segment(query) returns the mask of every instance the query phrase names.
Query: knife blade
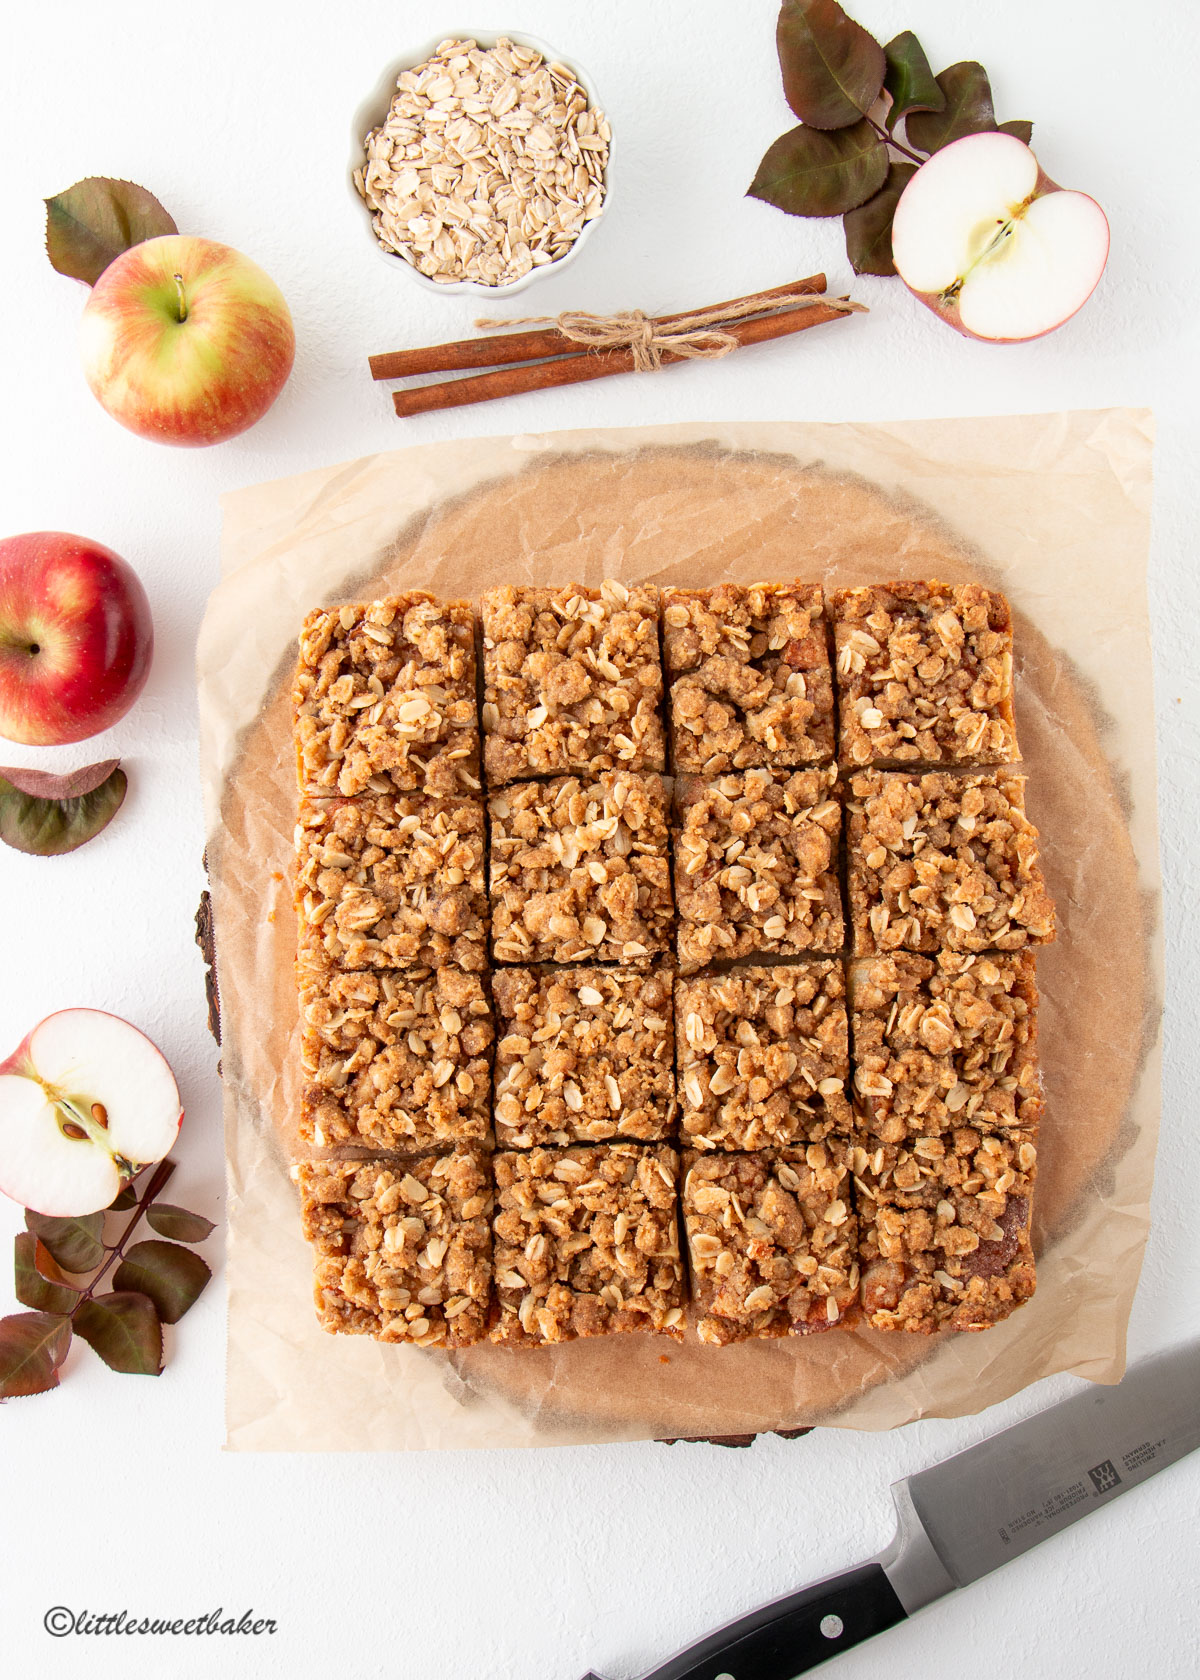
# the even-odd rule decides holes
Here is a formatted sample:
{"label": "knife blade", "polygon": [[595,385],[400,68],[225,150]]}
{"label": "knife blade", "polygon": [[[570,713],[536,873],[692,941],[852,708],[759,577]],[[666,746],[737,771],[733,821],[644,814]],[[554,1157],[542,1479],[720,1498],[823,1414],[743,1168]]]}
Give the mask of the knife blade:
{"label": "knife blade", "polygon": [[1140,1361],[1115,1387],[1095,1386],[891,1487],[898,1518],[895,1539],[875,1559],[771,1602],[676,1654],[642,1680],[790,1680],[901,1621],[946,1594],[966,1586],[1125,1493],[1200,1446],[1200,1340]]}

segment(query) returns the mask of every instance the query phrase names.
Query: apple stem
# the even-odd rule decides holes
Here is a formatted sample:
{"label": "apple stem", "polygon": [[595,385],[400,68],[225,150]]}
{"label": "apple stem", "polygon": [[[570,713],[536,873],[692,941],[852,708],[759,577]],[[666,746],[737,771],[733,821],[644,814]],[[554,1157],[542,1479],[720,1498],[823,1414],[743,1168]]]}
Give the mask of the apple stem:
{"label": "apple stem", "polygon": [[188,314],[183,278],[180,273],[174,273],[177,290],[177,299],[178,319],[181,323],[187,320]]}
{"label": "apple stem", "polygon": [[872,118],[868,117],[867,122],[879,138],[914,163],[919,167],[927,160],[911,150],[895,138],[894,134],[890,134]]}
{"label": "apple stem", "polygon": [[138,1201],[124,1230],[114,1246],[107,1249],[107,1256],[72,1310],[72,1315],[84,1301],[92,1299],[95,1290],[115,1261],[123,1256],[125,1247],[147,1209],[156,1198],[170,1177],[172,1166],[165,1161],[159,1163]]}

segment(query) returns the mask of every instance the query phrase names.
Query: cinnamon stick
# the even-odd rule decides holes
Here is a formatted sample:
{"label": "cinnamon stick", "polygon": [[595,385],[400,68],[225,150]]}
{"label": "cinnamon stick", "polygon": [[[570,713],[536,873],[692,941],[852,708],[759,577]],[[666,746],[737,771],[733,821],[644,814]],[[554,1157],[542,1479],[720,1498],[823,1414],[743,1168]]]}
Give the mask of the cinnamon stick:
{"label": "cinnamon stick", "polygon": [[[406,417],[544,389],[552,389],[634,370],[634,353],[629,347],[611,350],[590,351],[549,360],[497,368],[491,372],[395,391],[392,399],[397,416]],[[726,325],[721,329],[735,338],[742,347],[798,333],[814,326],[845,317],[845,312],[820,303]],[[688,359],[665,350],[662,355],[663,365]]]}
{"label": "cinnamon stick", "polygon": [[[554,327],[488,336],[370,356],[369,365],[373,379],[381,380],[476,368],[487,368],[576,353],[578,348]],[[798,292],[821,294],[826,286],[825,274],[817,274],[773,289],[711,306],[718,309],[740,305],[769,309],[777,298]],[[687,318],[695,310],[654,318],[658,326],[666,326]]]}

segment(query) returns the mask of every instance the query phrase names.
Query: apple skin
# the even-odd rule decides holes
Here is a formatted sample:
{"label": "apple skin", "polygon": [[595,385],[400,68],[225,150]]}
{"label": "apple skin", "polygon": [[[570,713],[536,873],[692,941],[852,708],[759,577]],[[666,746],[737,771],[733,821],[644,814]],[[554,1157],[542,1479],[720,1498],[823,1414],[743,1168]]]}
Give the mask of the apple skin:
{"label": "apple skin", "polygon": [[95,396],[112,417],[139,436],[174,446],[205,446],[229,439],[256,423],[273,403],[291,372],[296,344],[290,311],[278,287],[253,261],[227,246],[194,236],[169,235],[142,242],[117,256],[96,282],[82,316],[80,343],[84,373]]}
{"label": "apple skin", "polygon": [[152,660],[153,630],[149,601],[137,574],[116,552],[78,535],[50,531],[23,534],[0,540],[0,737],[27,745],[53,745],[83,740],[111,726],[130,709],[145,685]]}
{"label": "apple skin", "polygon": [[[1048,176],[1035,156],[1030,152],[1036,167],[1036,180],[1029,197],[1030,203],[1056,193],[1069,192],[1075,197],[1084,199],[1094,207],[1106,229],[1104,253],[1092,285],[1080,298],[1074,308],[1039,331],[1009,337],[978,334],[962,322],[956,299],[944,299],[940,293],[920,290],[907,281],[897,264],[897,272],[911,294],[927,308],[961,335],[975,342],[994,344],[1029,343],[1046,336],[1074,317],[1088,300],[1099,283],[1108,255],[1107,221],[1101,208],[1091,196],[1061,186]],[[910,180],[897,206],[896,215],[900,216],[904,200],[929,164],[951,151],[971,145],[979,136],[969,135],[961,138],[927,160]]]}

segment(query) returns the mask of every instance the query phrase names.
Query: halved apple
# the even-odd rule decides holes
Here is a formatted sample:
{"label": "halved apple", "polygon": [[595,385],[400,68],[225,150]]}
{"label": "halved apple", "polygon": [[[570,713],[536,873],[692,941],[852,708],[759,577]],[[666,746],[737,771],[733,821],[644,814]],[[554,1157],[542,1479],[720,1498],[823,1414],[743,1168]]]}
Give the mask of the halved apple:
{"label": "halved apple", "polygon": [[1033,152],[1020,140],[998,131],[968,135],[934,154],[911,178],[897,205],[892,228],[893,259],[899,276],[922,302],[965,335],[992,342],[1018,342],[1042,336],[1073,316],[1096,288],[1109,254],[1109,226],[1102,208],[1086,194],[1060,188],[1043,173]]}
{"label": "halved apple", "polygon": [[60,1011],[44,1019],[0,1067],[0,1190],[28,1208],[50,1216],[83,1215],[108,1207],[124,1181],[144,1165],[161,1160],[174,1144],[182,1117],[179,1092],[168,1063],[153,1043],[134,1026],[106,1012],[83,1008]]}

